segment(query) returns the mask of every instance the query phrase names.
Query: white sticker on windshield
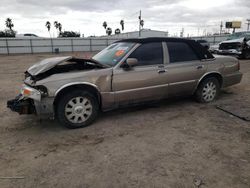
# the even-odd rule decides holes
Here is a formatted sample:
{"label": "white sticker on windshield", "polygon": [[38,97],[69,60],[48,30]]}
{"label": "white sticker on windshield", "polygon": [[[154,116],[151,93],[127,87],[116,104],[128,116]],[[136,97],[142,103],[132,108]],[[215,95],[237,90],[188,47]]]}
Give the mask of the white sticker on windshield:
{"label": "white sticker on windshield", "polygon": [[119,47],[118,46],[117,51],[119,50],[123,50],[125,51],[130,47],[123,47],[125,46],[121,47]]}

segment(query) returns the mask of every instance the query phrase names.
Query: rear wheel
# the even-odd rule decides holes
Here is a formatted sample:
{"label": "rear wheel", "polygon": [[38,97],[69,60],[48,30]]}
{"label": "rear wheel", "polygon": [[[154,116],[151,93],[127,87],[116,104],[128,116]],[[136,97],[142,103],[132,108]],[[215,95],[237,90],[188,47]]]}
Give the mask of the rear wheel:
{"label": "rear wheel", "polygon": [[214,101],[217,97],[219,93],[220,89],[220,85],[218,80],[216,78],[212,77],[208,78],[207,78],[201,82],[197,89],[197,90],[195,94],[197,101],[203,103],[208,103]]}
{"label": "rear wheel", "polygon": [[94,95],[87,91],[76,90],[74,91],[66,94],[59,99],[58,104],[56,110],[57,114],[57,118],[60,123],[68,128],[78,128],[85,127],[91,124],[96,118],[98,114],[99,108],[98,101]]}

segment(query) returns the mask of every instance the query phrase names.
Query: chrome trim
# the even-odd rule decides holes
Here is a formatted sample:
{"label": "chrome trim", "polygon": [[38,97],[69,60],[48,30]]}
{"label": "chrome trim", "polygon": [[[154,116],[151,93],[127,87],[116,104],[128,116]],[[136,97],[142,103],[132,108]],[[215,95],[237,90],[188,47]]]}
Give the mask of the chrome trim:
{"label": "chrome trim", "polygon": [[220,72],[214,71],[210,71],[212,72],[208,72],[203,75],[198,81],[198,85],[202,79],[206,76],[210,74],[214,73],[218,74],[223,78],[222,74]]}
{"label": "chrome trim", "polygon": [[161,84],[163,85],[151,86],[146,87],[131,89],[124,90],[112,92],[110,93],[115,93],[115,94],[119,93],[123,93],[128,92],[137,91],[154,88],[165,87],[169,85],[170,84]]}
{"label": "chrome trim", "polygon": [[93,84],[89,82],[71,82],[73,83],[69,83],[62,86],[55,92],[55,98],[59,92],[65,88],[70,87],[68,86],[79,85],[88,85],[93,87],[97,89],[98,91],[99,92],[100,92],[99,88],[94,84]]}
{"label": "chrome trim", "polygon": [[214,61],[216,60],[215,56],[214,58],[206,59],[201,59],[201,62]]}
{"label": "chrome trim", "polygon": [[187,80],[189,81],[184,81],[171,83],[168,85],[170,86],[182,84],[189,83],[196,82],[196,80]]}
{"label": "chrome trim", "polygon": [[163,50],[164,61],[164,65],[168,65],[170,63],[170,59],[169,54],[168,47],[166,42],[162,42]]}

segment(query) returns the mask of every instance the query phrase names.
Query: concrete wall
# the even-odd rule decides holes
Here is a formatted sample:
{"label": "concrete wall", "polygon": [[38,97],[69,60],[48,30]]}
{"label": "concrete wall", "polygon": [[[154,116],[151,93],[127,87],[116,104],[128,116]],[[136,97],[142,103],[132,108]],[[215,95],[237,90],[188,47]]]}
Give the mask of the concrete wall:
{"label": "concrete wall", "polygon": [[[122,38],[106,37],[108,38],[52,38],[54,39],[46,38],[34,38],[30,39],[22,38],[0,38],[0,54],[5,54],[34,53],[50,53],[55,52],[55,49],[58,48],[60,52],[68,52],[91,51],[99,51],[103,49],[114,42]],[[198,37],[192,37],[192,39],[204,39],[208,41],[212,45],[220,42],[225,40],[229,36],[225,35],[224,36],[220,36]],[[142,37],[154,37],[158,36],[157,34],[153,35],[146,35]],[[134,36],[135,38],[138,36]],[[123,37],[126,38],[128,37]]]}

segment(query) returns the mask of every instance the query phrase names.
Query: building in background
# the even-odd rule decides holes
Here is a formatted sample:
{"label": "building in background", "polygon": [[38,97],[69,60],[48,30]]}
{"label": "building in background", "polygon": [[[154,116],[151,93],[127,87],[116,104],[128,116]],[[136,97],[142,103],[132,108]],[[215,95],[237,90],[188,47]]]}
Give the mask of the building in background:
{"label": "building in background", "polygon": [[[149,37],[169,37],[169,33],[166,31],[160,31],[148,29],[142,29],[140,32],[141,32],[141,36],[142,38]],[[134,32],[129,32],[125,33],[115,34],[108,36],[101,36],[101,38],[118,38],[116,39],[125,38],[137,38],[139,37],[139,31],[132,31]]]}

